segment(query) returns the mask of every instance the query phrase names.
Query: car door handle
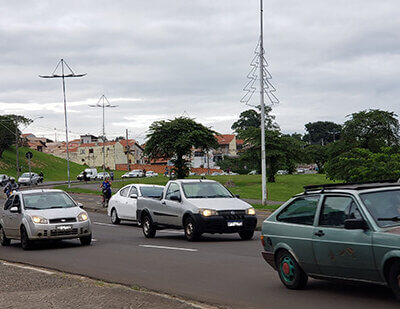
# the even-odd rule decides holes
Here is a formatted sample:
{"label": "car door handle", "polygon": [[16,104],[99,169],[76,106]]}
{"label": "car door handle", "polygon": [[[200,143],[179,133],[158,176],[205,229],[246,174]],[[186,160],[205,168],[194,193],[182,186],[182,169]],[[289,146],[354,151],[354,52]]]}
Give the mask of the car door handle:
{"label": "car door handle", "polygon": [[321,230],[320,230],[317,232],[313,234],[319,237],[321,237],[325,235],[323,231]]}

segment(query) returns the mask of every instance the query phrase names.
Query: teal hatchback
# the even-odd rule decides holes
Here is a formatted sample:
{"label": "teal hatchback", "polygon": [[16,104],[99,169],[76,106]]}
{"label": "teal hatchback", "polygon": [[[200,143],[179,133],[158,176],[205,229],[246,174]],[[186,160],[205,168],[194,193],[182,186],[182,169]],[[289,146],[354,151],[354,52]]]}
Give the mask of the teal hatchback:
{"label": "teal hatchback", "polygon": [[380,183],[346,184],[334,184],[305,187],[305,192],[295,196],[279,208],[267,219],[263,222],[261,238],[264,251],[262,253],[265,260],[277,271],[282,282],[288,289],[301,289],[306,286],[308,277],[320,279],[338,279],[376,283],[389,286],[393,291],[395,296],[400,300],[400,183],[390,182]]}

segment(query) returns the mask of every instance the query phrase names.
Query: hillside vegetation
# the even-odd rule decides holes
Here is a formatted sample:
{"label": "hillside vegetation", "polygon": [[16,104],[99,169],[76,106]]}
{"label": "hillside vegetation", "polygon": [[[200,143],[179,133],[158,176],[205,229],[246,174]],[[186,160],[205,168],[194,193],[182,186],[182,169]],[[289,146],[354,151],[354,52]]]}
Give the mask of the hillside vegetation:
{"label": "hillside vegetation", "polygon": [[[33,153],[33,157],[31,161],[31,166],[32,172],[37,172],[35,173],[43,172],[45,181],[67,180],[67,161],[63,159],[44,153],[36,151],[26,147],[19,147],[19,163],[22,168],[22,172],[29,172],[28,161],[25,156],[26,152],[30,151]],[[15,147],[13,146],[5,150],[0,161],[0,174],[4,173],[11,176],[16,177],[16,154]],[[71,180],[75,180],[77,175],[86,167],[70,161]]]}

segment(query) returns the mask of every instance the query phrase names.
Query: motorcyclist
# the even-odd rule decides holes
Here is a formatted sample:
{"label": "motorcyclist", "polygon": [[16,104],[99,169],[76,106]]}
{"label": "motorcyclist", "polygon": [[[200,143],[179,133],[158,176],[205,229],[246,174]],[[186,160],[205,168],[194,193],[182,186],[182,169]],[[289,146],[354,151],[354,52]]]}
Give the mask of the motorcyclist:
{"label": "motorcyclist", "polygon": [[103,198],[103,207],[108,207],[108,202],[111,197],[112,193],[111,188],[111,182],[109,181],[109,177],[106,177],[101,186],[102,190]]}
{"label": "motorcyclist", "polygon": [[6,193],[7,197],[7,198],[11,195],[13,191],[18,189],[19,187],[18,183],[16,182],[14,177],[10,177],[9,181],[5,187],[4,189],[4,193]]}

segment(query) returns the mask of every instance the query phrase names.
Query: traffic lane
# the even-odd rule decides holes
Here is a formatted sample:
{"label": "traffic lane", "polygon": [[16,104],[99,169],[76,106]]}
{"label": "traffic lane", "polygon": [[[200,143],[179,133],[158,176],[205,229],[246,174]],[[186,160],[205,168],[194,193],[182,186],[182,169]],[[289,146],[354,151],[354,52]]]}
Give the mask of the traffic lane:
{"label": "traffic lane", "polygon": [[[371,308],[378,306],[398,307],[389,290],[384,287],[359,285],[354,286],[314,280],[310,280],[309,288],[304,291],[290,291],[283,287],[276,273],[263,260],[260,254],[261,246],[258,239],[250,241],[241,241],[237,235],[210,236],[206,235],[200,242],[191,243],[184,240],[183,233],[179,234],[175,231],[160,233],[153,239],[145,239],[140,229],[130,224],[118,226],[108,225],[109,219],[103,215],[91,213],[95,241],[91,247],[80,247],[78,241],[65,241],[60,243],[40,245],[36,251],[22,251],[18,243],[0,249],[0,258],[53,268],[69,272],[86,275],[94,278],[131,285],[139,285],[150,289],[183,296],[192,299],[237,307],[269,307],[295,306],[300,308],[321,307],[327,308],[340,306],[347,307],[356,305]],[[144,245],[198,250],[196,251],[184,251],[141,246]]]}

